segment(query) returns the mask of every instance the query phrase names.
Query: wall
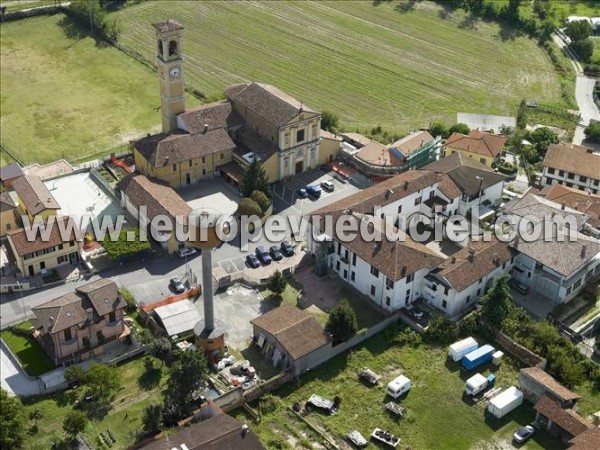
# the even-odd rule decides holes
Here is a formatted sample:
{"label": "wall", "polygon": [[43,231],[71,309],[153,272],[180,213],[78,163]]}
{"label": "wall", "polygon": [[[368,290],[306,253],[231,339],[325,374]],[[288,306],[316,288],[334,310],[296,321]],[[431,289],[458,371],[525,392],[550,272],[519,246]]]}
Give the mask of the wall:
{"label": "wall", "polygon": [[17,226],[15,214],[16,209],[11,209],[9,210],[5,210],[0,213],[0,236],[5,236],[8,231],[13,230],[18,228]]}
{"label": "wall", "polygon": [[478,154],[459,149],[454,149],[450,147],[446,147],[445,155],[448,156],[456,152],[461,153],[465,157],[469,157],[477,161],[481,162],[491,168],[491,164],[495,161],[495,158],[491,156],[485,156]]}
{"label": "wall", "polygon": [[583,177],[583,181],[581,176],[551,168],[545,166],[543,172],[543,176],[540,184],[549,185],[559,184],[577,188],[581,190],[589,189],[594,194],[600,193],[600,178],[594,179]]}
{"label": "wall", "polygon": [[335,160],[338,157],[341,147],[342,138],[328,138],[322,137],[320,145],[320,150],[319,154],[318,163],[320,165],[326,164]]}
{"label": "wall", "polygon": [[508,336],[488,324],[482,323],[483,327],[487,329],[494,337],[495,342],[504,350],[523,362],[528,368],[533,366],[545,369],[547,361],[543,358],[515,341]]}
{"label": "wall", "polygon": [[[73,246],[68,243],[60,244],[64,247],[61,250],[57,245],[55,251],[49,253],[31,257],[27,259],[19,256],[15,256],[17,265],[24,277],[30,277],[28,267],[33,265],[34,275],[42,271],[41,264],[44,263],[46,269],[51,269],[61,265],[69,264],[69,256],[71,253],[75,253],[79,259],[80,245],[79,241],[73,241]],[[8,240],[14,255],[17,255],[17,253],[9,235]],[[59,263],[57,258],[62,256],[63,257],[67,256],[67,261]]]}

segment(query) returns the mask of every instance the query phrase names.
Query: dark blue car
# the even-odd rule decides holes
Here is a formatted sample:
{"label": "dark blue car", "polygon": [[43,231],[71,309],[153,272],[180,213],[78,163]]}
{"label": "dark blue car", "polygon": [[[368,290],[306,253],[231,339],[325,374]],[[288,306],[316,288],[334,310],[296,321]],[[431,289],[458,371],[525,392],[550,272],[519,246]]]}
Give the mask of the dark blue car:
{"label": "dark blue car", "polygon": [[259,260],[265,265],[271,264],[272,260],[268,252],[264,246],[258,246],[256,249],[256,255]]}
{"label": "dark blue car", "polygon": [[311,186],[308,186],[306,190],[308,195],[316,199],[320,198],[322,192],[320,187],[315,185]]}

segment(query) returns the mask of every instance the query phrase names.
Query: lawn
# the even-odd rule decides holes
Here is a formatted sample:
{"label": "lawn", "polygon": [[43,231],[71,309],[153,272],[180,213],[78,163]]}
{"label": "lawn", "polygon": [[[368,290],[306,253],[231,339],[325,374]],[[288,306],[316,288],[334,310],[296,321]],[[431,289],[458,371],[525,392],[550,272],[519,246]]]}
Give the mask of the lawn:
{"label": "lawn", "polygon": [[[119,366],[123,384],[122,389],[117,393],[111,410],[100,420],[94,420],[89,422],[84,434],[94,448],[106,448],[98,442],[99,433],[110,429],[118,441],[112,448],[116,450],[128,448],[136,442],[138,432],[142,431],[142,419],[145,407],[163,401],[160,392],[166,376],[166,368],[159,369],[160,362],[152,357],[154,364],[154,370],[146,371],[143,356]],[[23,399],[28,413],[35,409],[39,409],[44,416],[38,423],[39,432],[30,435],[24,447],[33,450],[49,449],[53,441],[58,442],[65,437],[62,428],[62,422],[66,413],[73,407],[73,402],[83,394],[82,388],[67,391],[48,397],[31,397]]]}
{"label": "lawn", "polygon": [[[401,448],[435,449],[506,448],[510,446],[511,435],[520,426],[531,422],[535,416],[532,405],[527,402],[501,420],[486,419],[484,414],[485,402],[474,405],[462,399],[463,383],[470,375],[462,374],[457,363],[447,363],[447,349],[421,344],[417,347],[402,344],[395,340],[397,333],[387,330],[370,339],[350,353],[341,355],[301,377],[299,385],[285,387],[277,393],[282,401],[277,410],[264,416],[259,424],[254,424],[241,409],[233,414],[249,425],[265,443],[276,440],[295,444],[295,448],[307,448],[310,441],[317,437],[287,409],[296,401],[302,404],[314,393],[331,399],[338,394],[341,398],[341,409],[336,415],[328,416],[313,412],[306,417],[311,424],[316,425],[338,441],[350,430],[357,429],[367,437],[375,427],[388,429],[402,438]],[[405,373],[412,380],[413,388],[401,402],[407,409],[407,416],[398,423],[383,411],[385,384],[401,372]],[[519,366],[510,358],[506,356],[499,369],[495,371],[498,386],[505,387],[516,384]],[[383,376],[383,385],[375,388],[369,387],[358,380],[356,374],[362,367],[369,367]],[[539,433],[523,448],[534,449],[562,448],[544,433]],[[586,404],[584,412],[589,413],[598,407],[597,396],[594,404]],[[491,366],[486,366],[482,373],[487,374]],[[588,388],[582,395],[589,396]],[[253,404],[256,410],[259,404]]]}
{"label": "lawn", "polygon": [[[49,357],[38,343],[33,336],[27,335],[28,336],[13,332],[9,328],[0,333],[1,338],[19,360],[25,371],[31,376],[37,376],[45,373],[55,368],[54,364]],[[28,321],[15,326],[25,332],[31,329],[31,323]]]}
{"label": "lawn", "polygon": [[149,23],[170,17],[184,24],[186,82],[209,96],[219,95],[227,85],[252,80],[275,84],[313,108],[337,112],[344,128],[366,130],[378,125],[395,133],[428,125],[433,119],[455,122],[456,112],[514,113],[521,98],[543,102],[556,103],[561,101],[559,79],[544,51],[531,39],[514,36],[496,24],[470,20],[460,11],[448,17],[441,8],[430,2],[418,2],[412,11],[403,13],[398,2],[356,2],[342,1],[236,2],[232,1],[190,2],[156,2],[150,1],[115,12],[122,24],[121,44],[138,52],[150,61],[155,57]]}
{"label": "lawn", "polygon": [[[160,100],[157,77],[152,70],[112,47],[99,44],[65,16],[55,15],[4,23],[0,29],[0,52],[2,67],[0,82],[2,145],[26,164],[34,162],[46,163],[63,157],[70,160],[92,159],[129,140],[157,130],[160,125]],[[7,155],[2,154],[2,165],[11,160]],[[149,29],[148,42],[153,42]]]}

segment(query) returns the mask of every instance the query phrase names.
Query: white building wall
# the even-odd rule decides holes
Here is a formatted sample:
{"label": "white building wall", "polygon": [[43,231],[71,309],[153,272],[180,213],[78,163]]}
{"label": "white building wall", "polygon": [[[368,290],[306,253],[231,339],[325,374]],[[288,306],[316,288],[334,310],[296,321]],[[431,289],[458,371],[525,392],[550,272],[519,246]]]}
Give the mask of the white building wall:
{"label": "white building wall", "polygon": [[549,185],[559,184],[577,188],[581,190],[588,190],[593,193],[596,194],[600,193],[600,178],[594,178],[584,177],[568,172],[554,169],[554,173],[549,173],[553,168],[543,167],[542,184]]}

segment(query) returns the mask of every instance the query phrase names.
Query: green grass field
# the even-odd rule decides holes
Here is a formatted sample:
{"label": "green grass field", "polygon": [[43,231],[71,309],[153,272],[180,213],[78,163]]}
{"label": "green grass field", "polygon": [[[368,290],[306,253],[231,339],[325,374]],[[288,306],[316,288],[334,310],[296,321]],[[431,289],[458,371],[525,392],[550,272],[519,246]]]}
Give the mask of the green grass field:
{"label": "green grass field", "polygon": [[337,1],[322,2],[302,1],[280,2],[153,2],[149,1],[117,12],[122,24],[121,43],[152,59],[154,48],[150,23],[167,18],[177,19],[186,27],[184,45],[187,82],[208,95],[218,94],[226,85],[251,80],[259,80],[276,85],[314,108],[338,112],[346,129],[368,129],[379,124],[391,131],[405,132],[410,128],[427,126],[434,118],[454,122],[456,112],[510,113],[514,111],[521,98],[553,103],[560,102],[559,82],[546,55],[532,40],[522,37],[501,39],[505,35],[497,25],[467,19],[458,11],[454,17],[442,19],[443,10],[429,1],[418,3],[415,10],[405,13],[398,10],[399,2],[382,3]]}
{"label": "green grass field", "polygon": [[[2,144],[25,163],[37,162],[44,163],[64,157],[70,160],[92,158],[122,143],[156,129],[160,126],[160,101],[157,78],[153,71],[112,47],[98,46],[94,40],[64,16],[56,15],[4,23],[0,29],[2,70],[0,82]],[[2,163],[10,162],[10,157],[2,154]]]}
{"label": "green grass field", "polygon": [[[277,410],[264,416],[259,424],[254,424],[242,409],[235,411],[234,415],[248,424],[260,437],[264,444],[276,439],[290,444],[287,448],[310,448],[310,442],[321,442],[302,422],[289,412],[289,407],[297,401],[303,404],[313,393],[332,399],[338,394],[341,398],[340,412],[330,416],[314,412],[305,417],[339,442],[348,431],[356,429],[367,437],[375,427],[386,428],[402,438],[400,448],[429,449],[473,449],[510,448],[511,435],[521,426],[531,422],[535,415],[532,405],[527,402],[501,420],[485,418],[485,401],[475,405],[461,399],[465,381],[471,374],[462,374],[457,363],[447,363],[447,349],[423,344],[415,347],[394,342],[394,334],[386,330],[370,339],[350,353],[341,355],[302,376],[299,385],[294,384],[283,388],[276,394],[282,401]],[[385,384],[402,371],[411,379],[414,387],[400,403],[407,408],[407,416],[398,422],[382,410],[386,401]],[[499,369],[495,371],[498,386],[507,387],[516,383],[518,366],[510,357],[506,357]],[[380,387],[369,387],[357,379],[357,372],[366,366],[384,376]],[[563,448],[546,434],[539,432],[523,449],[546,449]],[[588,402],[580,404],[584,413],[589,414],[600,406],[598,397],[591,397],[587,386],[580,392]],[[487,374],[491,366],[484,366],[483,373]]]}
{"label": "green grass field", "polygon": [[[55,368],[54,364],[38,343],[33,336],[24,336],[13,332],[9,328],[0,333],[1,338],[19,360],[25,371],[31,376],[37,376],[45,373]],[[31,323],[28,321],[20,324],[16,327],[26,331],[31,329]]]}
{"label": "green grass field", "polygon": [[[111,447],[116,450],[128,448],[136,442],[138,432],[142,431],[142,419],[145,407],[151,404],[161,403],[162,399],[160,392],[165,379],[166,368],[159,368],[160,362],[154,359],[154,371],[147,372],[144,366],[144,358],[141,357],[119,366],[123,384],[122,389],[117,393],[111,409],[101,420],[94,420],[89,422],[84,434],[93,448],[106,448],[104,444],[100,445],[97,440],[100,432],[110,429],[118,441]],[[62,422],[66,413],[73,407],[73,402],[82,396],[84,388],[65,391],[53,396],[39,398],[33,397],[24,399],[27,413],[37,408],[43,413],[43,417],[38,423],[38,432],[29,436],[24,448],[35,450],[49,449],[52,441],[59,442],[64,438]]]}

